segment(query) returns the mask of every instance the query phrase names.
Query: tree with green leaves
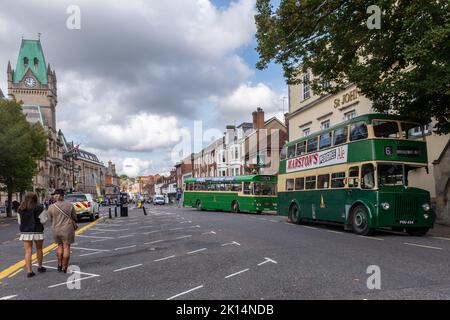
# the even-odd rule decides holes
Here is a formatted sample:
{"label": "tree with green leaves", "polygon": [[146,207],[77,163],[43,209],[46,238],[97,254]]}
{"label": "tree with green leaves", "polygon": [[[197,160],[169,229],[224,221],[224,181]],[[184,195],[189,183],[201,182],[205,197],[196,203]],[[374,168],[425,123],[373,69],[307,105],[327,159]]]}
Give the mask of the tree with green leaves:
{"label": "tree with green leaves", "polygon": [[[311,81],[312,89],[318,94],[335,93],[341,90],[349,83],[354,83],[366,97],[372,100],[374,109],[379,112],[389,112],[418,118],[425,124],[435,118],[437,133],[450,133],[450,2],[446,0],[381,0],[377,1],[351,0],[282,0],[275,10],[270,0],[257,0],[257,13],[256,17],[259,60],[257,67],[262,70],[272,62],[282,65],[288,84],[298,84],[302,81],[300,75],[308,70],[315,76]],[[324,83],[332,83],[331,88]],[[378,26],[374,22],[379,21]]]}
{"label": "tree with green leaves", "polygon": [[11,217],[11,211],[12,195],[17,192],[22,193],[32,189],[33,178],[38,172],[38,161],[44,158],[47,147],[47,139],[46,134],[43,128],[40,124],[30,124],[23,113],[21,104],[12,100],[0,100],[0,184],[7,193],[8,197],[7,216]]}

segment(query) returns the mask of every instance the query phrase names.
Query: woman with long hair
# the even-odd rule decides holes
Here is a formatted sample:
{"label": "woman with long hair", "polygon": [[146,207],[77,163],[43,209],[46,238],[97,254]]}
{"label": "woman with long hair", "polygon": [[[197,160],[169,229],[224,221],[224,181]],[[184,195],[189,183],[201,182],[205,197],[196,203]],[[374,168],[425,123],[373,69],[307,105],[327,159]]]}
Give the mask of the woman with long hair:
{"label": "woman with long hair", "polygon": [[71,244],[73,244],[75,240],[75,232],[78,227],[75,221],[77,218],[75,210],[72,204],[68,202],[64,199],[65,194],[64,190],[56,190],[54,194],[56,202],[50,206],[47,212],[52,225],[54,241],[58,245],[57,249],[58,271],[61,272],[67,273],[70,257],[70,250]]}
{"label": "woman with long hair", "polygon": [[18,217],[21,234],[19,240],[23,241],[25,254],[25,266],[28,278],[34,277],[35,275],[32,268],[32,260],[33,242],[35,242],[38,266],[38,272],[41,273],[46,272],[46,268],[43,265],[43,253],[44,227],[39,218],[40,215],[44,210],[43,206],[39,205],[36,193],[27,193],[23,201],[18,208]]}

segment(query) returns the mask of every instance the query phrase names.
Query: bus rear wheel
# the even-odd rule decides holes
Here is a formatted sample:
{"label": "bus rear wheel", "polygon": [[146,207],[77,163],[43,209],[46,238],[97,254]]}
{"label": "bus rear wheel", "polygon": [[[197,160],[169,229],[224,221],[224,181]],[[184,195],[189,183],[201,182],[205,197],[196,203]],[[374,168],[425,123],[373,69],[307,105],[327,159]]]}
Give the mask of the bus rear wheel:
{"label": "bus rear wheel", "polygon": [[406,232],[411,236],[415,236],[420,237],[424,236],[428,233],[429,229],[430,228],[406,228]]}
{"label": "bus rear wheel", "polygon": [[232,213],[239,213],[240,211],[239,203],[237,201],[233,201],[231,208]]}
{"label": "bus rear wheel", "polygon": [[292,204],[289,210],[289,219],[292,223],[296,224],[300,224],[301,222],[300,212],[298,207],[297,204]]}
{"label": "bus rear wheel", "polygon": [[352,213],[352,220],[353,230],[356,234],[364,236],[368,236],[372,234],[373,234],[374,229],[369,228],[369,215],[367,210],[364,206],[360,205],[356,207],[355,207]]}
{"label": "bus rear wheel", "polygon": [[198,211],[202,211],[202,205],[200,200],[197,200],[196,204],[196,208]]}

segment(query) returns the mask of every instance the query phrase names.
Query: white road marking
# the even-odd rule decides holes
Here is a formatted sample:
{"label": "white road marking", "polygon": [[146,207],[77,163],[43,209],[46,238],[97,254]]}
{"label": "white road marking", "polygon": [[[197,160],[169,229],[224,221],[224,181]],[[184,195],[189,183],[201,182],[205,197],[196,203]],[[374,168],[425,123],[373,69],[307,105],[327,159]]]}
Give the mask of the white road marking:
{"label": "white road marking", "polygon": [[162,232],[160,230],[157,230],[149,232],[141,233],[143,235],[147,235],[155,233]]}
{"label": "white road marking", "polygon": [[265,259],[267,260],[263,262],[259,264],[257,265],[260,266],[261,266],[268,263],[278,264],[278,262],[269,258],[266,257]]}
{"label": "white road marking", "polygon": [[73,283],[78,282],[93,278],[99,277],[99,275],[93,275],[91,276],[87,276],[89,277],[74,280],[70,280],[63,283],[55,284],[57,285],[48,286],[48,288],[53,288],[61,286],[71,284],[75,284]]}
{"label": "white road marking", "polygon": [[418,247],[431,249],[438,250],[443,250],[443,249],[438,247],[434,247],[422,245],[410,243],[404,243],[405,245],[414,246]]}
{"label": "white road marking", "polygon": [[148,245],[153,244],[164,242],[166,240],[155,240],[157,241],[147,242],[149,243],[144,243],[144,245]]}
{"label": "white road marking", "polygon": [[111,240],[112,239],[99,239],[101,240],[97,240],[91,241],[91,243],[95,243],[100,242]]}
{"label": "white road marking", "polygon": [[192,251],[187,253],[188,255],[204,251],[208,250],[206,249],[208,248],[203,248],[198,250]]}
{"label": "white road marking", "polygon": [[118,232],[129,231],[129,229],[122,229],[116,230],[100,229],[90,229],[93,231],[97,231],[112,232]]}
{"label": "white road marking", "polygon": [[195,288],[189,290],[176,295],[169,298],[166,300],[172,300],[176,298],[186,294],[202,288],[203,288],[203,284],[202,286],[199,286]]}
{"label": "white road marking", "polygon": [[114,249],[114,251],[126,250],[127,249],[135,248],[137,245],[131,245],[133,246],[128,246]]}
{"label": "white road marking", "polygon": [[12,296],[7,296],[0,298],[0,300],[10,300],[18,296],[19,295],[10,295]]}
{"label": "white road marking", "polygon": [[380,241],[384,241],[386,239],[373,237],[365,236],[358,236],[361,238],[367,239]]}
{"label": "white road marking", "polygon": [[314,227],[306,226],[302,226],[305,228],[314,230],[318,230],[318,228]]}
{"label": "white road marking", "polygon": [[233,274],[226,276],[225,279],[227,279],[243,273],[248,271],[250,270],[249,268],[244,270],[243,270]]}
{"label": "white road marking", "polygon": [[234,242],[223,244],[222,247],[223,247],[231,245],[235,245],[240,246],[242,245],[237,242],[233,241]]}
{"label": "white road marking", "polygon": [[182,230],[185,228],[176,228],[172,229],[167,230],[169,231],[173,231]]}
{"label": "white road marking", "polygon": [[211,232],[202,233],[202,235],[203,235],[214,234],[212,235],[218,234],[214,231],[209,231]]}
{"label": "white road marking", "polygon": [[278,223],[278,221],[274,220],[269,220],[269,221],[274,223]]}
{"label": "white road marking", "polygon": [[83,235],[79,235],[76,237],[85,238],[100,239],[115,239],[112,237],[108,237],[92,236]]}
{"label": "white road marking", "polygon": [[336,231],[330,230],[324,230],[329,233],[339,234],[343,234],[343,232]]}
{"label": "white road marking", "polygon": [[124,271],[130,269],[139,267],[143,265],[144,264],[140,264],[132,266],[131,266],[115,270],[112,272],[117,272]]}
{"label": "white road marking", "polygon": [[91,256],[92,255],[100,254],[103,252],[94,252],[92,253],[79,255],[79,257]]}
{"label": "white road marking", "polygon": [[438,237],[434,237],[434,239],[442,240],[449,241],[450,241],[450,238]]}
{"label": "white road marking", "polygon": [[176,238],[175,239],[175,240],[179,240],[192,237],[192,235],[186,235],[188,236],[184,236]]}
{"label": "white road marking", "polygon": [[116,239],[121,239],[133,237],[136,235],[133,234],[131,235],[121,236]]}
{"label": "white road marking", "polygon": [[72,249],[77,250],[95,251],[102,252],[109,252],[112,250],[108,250],[94,249],[86,248],[76,247],[72,247]]}
{"label": "white road marking", "polygon": [[177,257],[174,255],[172,256],[167,257],[160,259],[154,260],[154,262],[158,262],[163,261]]}

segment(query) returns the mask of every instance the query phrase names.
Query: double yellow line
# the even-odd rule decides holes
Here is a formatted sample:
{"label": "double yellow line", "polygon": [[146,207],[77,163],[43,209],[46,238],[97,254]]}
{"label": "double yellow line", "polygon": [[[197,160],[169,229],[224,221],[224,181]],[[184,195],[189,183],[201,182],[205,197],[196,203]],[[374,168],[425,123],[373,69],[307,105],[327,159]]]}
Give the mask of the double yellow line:
{"label": "double yellow line", "polygon": [[[13,277],[22,271],[25,266],[25,260],[23,260],[19,262],[0,272],[0,281],[5,278],[8,277],[12,278]],[[106,218],[102,218],[98,220],[93,222],[78,230],[77,229],[76,235],[82,234],[83,233],[90,228],[104,220]],[[43,252],[44,256],[48,255],[50,252],[57,248],[57,244],[53,244],[43,249]],[[35,262],[37,258],[37,256],[35,253],[32,257],[33,264]]]}

